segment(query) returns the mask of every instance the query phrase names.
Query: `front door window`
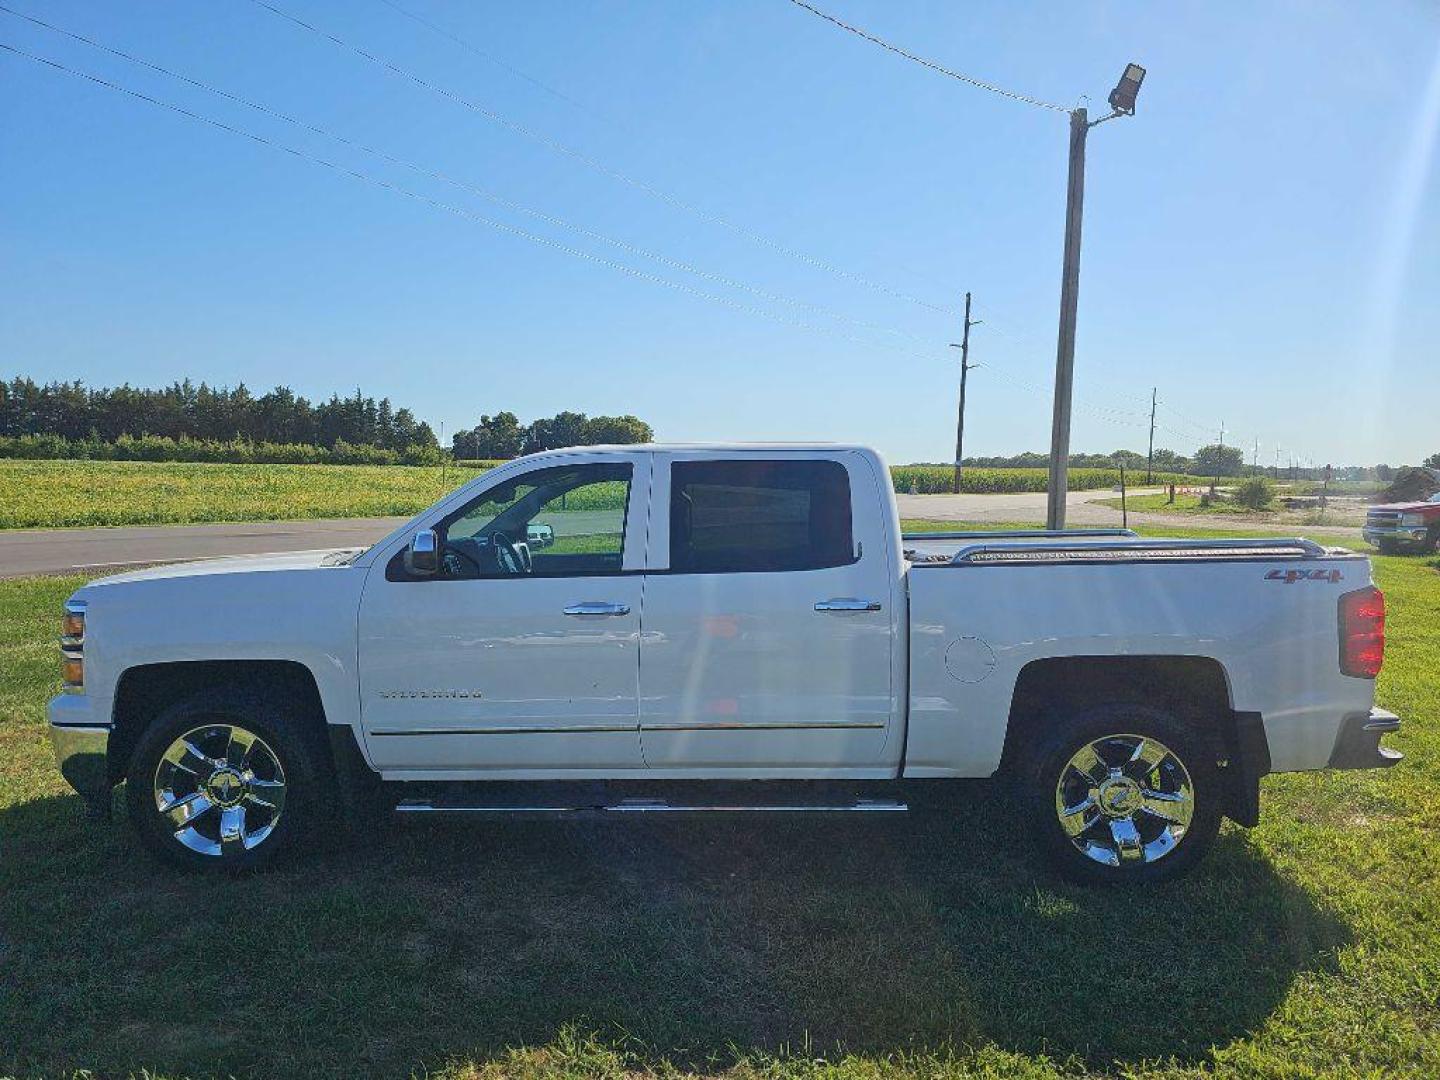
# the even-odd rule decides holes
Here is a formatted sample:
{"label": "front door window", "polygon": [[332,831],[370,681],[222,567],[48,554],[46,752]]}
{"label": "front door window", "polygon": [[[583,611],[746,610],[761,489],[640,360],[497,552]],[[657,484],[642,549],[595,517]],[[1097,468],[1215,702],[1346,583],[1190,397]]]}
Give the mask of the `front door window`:
{"label": "front door window", "polygon": [[632,467],[628,462],[562,465],[533,471],[490,489],[441,525],[444,540],[443,571],[444,577],[463,579],[518,576],[557,577],[617,575],[621,569]]}

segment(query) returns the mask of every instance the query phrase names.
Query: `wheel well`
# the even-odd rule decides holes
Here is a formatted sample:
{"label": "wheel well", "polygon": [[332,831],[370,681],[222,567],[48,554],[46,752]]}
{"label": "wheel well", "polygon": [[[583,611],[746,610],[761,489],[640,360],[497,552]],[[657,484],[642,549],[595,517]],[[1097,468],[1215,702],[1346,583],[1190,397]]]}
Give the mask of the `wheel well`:
{"label": "wheel well", "polygon": [[263,661],[188,661],[141,665],[126,670],[119,681],[114,706],[112,731],[109,744],[109,771],[112,782],[118,782],[128,770],[130,756],[144,729],[160,710],[185,695],[224,684],[248,686],[263,685],[266,689],[291,696],[303,705],[302,712],[321,729],[325,723],[323,707],[313,674],[302,664],[292,661],[267,660]]}
{"label": "wheel well", "polygon": [[1055,721],[1055,710],[1118,701],[1152,704],[1167,709],[1214,733],[1217,757],[1223,755],[1233,736],[1234,717],[1224,667],[1213,658],[1192,656],[1075,656],[1032,661],[1021,670],[1012,701],[1000,769],[1003,773],[1019,766]]}

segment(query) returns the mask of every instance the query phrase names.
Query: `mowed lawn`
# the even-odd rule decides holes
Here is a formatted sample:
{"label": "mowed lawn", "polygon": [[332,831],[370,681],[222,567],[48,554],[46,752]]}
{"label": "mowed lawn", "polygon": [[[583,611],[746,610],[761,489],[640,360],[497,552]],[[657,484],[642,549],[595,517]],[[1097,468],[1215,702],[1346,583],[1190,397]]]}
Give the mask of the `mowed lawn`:
{"label": "mowed lawn", "polygon": [[274,873],[224,880],[178,875],[152,864],[122,825],[87,825],[53,768],[42,725],[44,701],[56,686],[56,615],[78,578],[0,581],[0,1074],[57,1076],[88,1068],[100,1075],[555,1077],[696,1074],[762,1078],[1001,1077],[1419,1077],[1440,1075],[1440,582],[1434,559],[1376,559],[1391,604],[1390,649],[1378,697],[1407,721],[1392,743],[1409,756],[1392,771],[1293,775],[1265,779],[1261,828],[1226,827],[1210,860],[1185,881],[1139,893],[1081,889],[1053,879],[1016,831],[1015,802],[989,783],[958,785],[950,804],[894,820],[697,819],[666,822],[399,823],[361,848],[330,839]]}

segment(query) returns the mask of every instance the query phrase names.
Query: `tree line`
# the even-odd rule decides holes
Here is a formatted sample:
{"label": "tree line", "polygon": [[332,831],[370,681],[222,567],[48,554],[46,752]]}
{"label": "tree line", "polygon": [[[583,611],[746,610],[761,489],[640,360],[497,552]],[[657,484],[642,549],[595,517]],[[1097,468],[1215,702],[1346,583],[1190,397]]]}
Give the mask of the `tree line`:
{"label": "tree line", "polygon": [[514,413],[506,411],[493,416],[482,415],[478,424],[472,429],[457,431],[452,440],[452,452],[456,459],[502,459],[568,446],[610,444],[633,444],[653,441],[653,430],[649,424],[632,415],[587,417],[583,412],[563,411],[553,417],[538,419],[524,425]]}
{"label": "tree line", "polygon": [[[1287,478],[1314,480],[1323,479],[1324,466],[1294,467],[1287,461],[1278,467],[1246,462],[1244,452],[1240,447],[1211,444],[1197,449],[1193,455],[1186,456],[1167,449],[1155,448],[1153,455],[1153,472],[1177,473],[1200,477],[1230,477],[1278,474]],[[1075,453],[1070,456],[1069,463],[1072,468],[1114,468],[1121,464],[1130,472],[1144,472],[1147,466],[1146,454],[1120,448],[1108,454]],[[1006,456],[966,457],[963,464],[980,468],[1049,468],[1049,454],[1025,452]],[[1372,466],[1350,465],[1335,466],[1332,471],[1333,479],[1387,482],[1395,477],[1396,468],[1384,463]],[[1440,468],[1440,453],[1425,460],[1426,467]]]}
{"label": "tree line", "polygon": [[[1111,469],[1123,462],[1127,470],[1146,468],[1146,455],[1127,449],[1121,449],[1108,453],[1071,453],[1069,460],[1070,467]],[[1049,453],[1025,452],[1016,455],[968,457],[963,460],[965,465],[980,468],[1048,468],[1050,460]],[[1155,472],[1190,473],[1192,464],[1192,459],[1167,449],[1156,448],[1153,458],[1153,468]]]}
{"label": "tree line", "polygon": [[[242,382],[232,389],[184,380],[159,389],[86,386],[82,381],[39,383],[26,376],[0,382],[0,457],[295,463],[390,463],[425,464],[438,462],[444,453],[432,427],[405,408],[396,408],[387,396],[377,400],[357,389],[353,396],[314,403],[283,385],[257,397]],[[501,459],[573,445],[648,442],[654,438],[650,425],[634,416],[589,416],[575,411],[522,423],[513,411],[481,416],[476,427],[454,433],[450,449],[457,459]]]}
{"label": "tree line", "polygon": [[231,441],[314,446],[332,450],[340,442],[401,452],[411,447],[434,447],[439,444],[431,427],[406,408],[395,408],[388,398],[374,399],[357,389],[353,397],[334,396],[317,404],[281,385],[257,397],[242,382],[234,388],[192,384],[188,379],[156,390],[129,386],[94,388],[77,381],[42,384],[19,376],[0,384],[0,436],[58,436],[67,440],[112,443],[125,436],[222,443]]}

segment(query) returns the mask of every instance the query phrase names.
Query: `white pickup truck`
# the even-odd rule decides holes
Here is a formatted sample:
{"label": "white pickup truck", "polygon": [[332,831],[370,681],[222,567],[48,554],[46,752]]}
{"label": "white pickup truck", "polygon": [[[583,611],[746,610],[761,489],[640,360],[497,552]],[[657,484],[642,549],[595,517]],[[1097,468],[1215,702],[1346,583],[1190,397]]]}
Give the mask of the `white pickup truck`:
{"label": "white pickup truck", "polygon": [[1378,744],[1400,721],[1372,704],[1384,646],[1384,602],[1364,557],[1301,540],[1154,540],[1119,531],[902,535],[886,463],[861,446],[650,446],[569,449],[515,460],[475,479],[367,550],[233,558],[121,574],[84,585],[66,605],[62,637],[65,690],[48,707],[60,770],[101,816],[124,780],[129,819],[155,853],[186,867],[252,868],[322,821],[378,822],[376,811],[655,813],[668,810],[904,810],[916,793],[957,778],[1000,777],[1035,836],[1066,872],[1089,881],[1151,881],[1184,871],[1207,849],[1224,817],[1255,824],[1260,776],[1271,771],[1392,766],[1401,755]]}

